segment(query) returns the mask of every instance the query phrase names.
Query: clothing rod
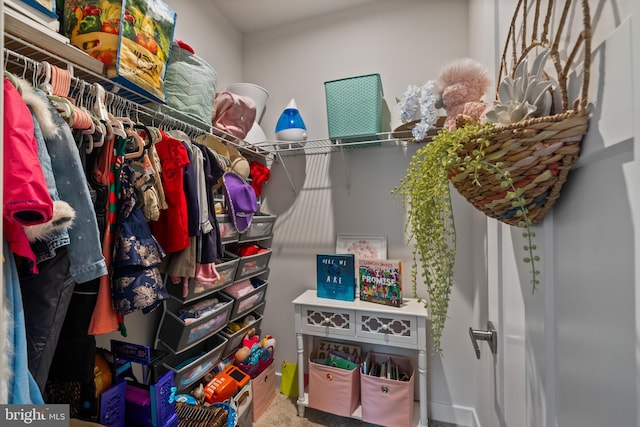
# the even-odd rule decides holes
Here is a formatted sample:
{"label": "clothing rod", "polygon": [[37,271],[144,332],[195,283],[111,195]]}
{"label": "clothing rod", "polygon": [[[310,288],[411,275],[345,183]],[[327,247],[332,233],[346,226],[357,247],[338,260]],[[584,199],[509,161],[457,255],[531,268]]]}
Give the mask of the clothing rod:
{"label": "clothing rod", "polygon": [[[159,110],[144,106],[127,99],[111,91],[105,91],[105,103],[108,109],[114,109],[118,111],[110,111],[121,115],[129,116],[133,114],[144,115],[151,121],[161,123],[188,131],[187,133],[199,134],[210,133],[208,129],[204,129],[169,115]],[[35,83],[36,77],[40,71],[42,66],[41,62],[4,47],[5,60],[5,64],[11,56],[18,62],[12,61],[17,66],[23,66],[22,77],[26,80],[31,77],[32,83]],[[92,84],[85,81],[76,76],[71,76],[71,91],[76,95],[82,97],[90,95]],[[33,73],[33,76],[27,76],[27,72]],[[86,93],[84,89],[89,88]]]}
{"label": "clothing rod", "polygon": [[[70,91],[79,97],[95,96],[92,92],[93,83],[113,87],[116,91],[105,88],[105,104],[112,114],[119,116],[127,116],[142,123],[165,130],[178,129],[193,137],[205,134],[212,135],[237,148],[245,154],[263,161],[272,159],[272,153],[260,147],[246,146],[243,141],[234,136],[216,128],[209,124],[203,123],[187,116],[179,111],[152,101],[146,105],[135,102],[121,96],[116,92],[122,90],[128,91],[128,89],[115,83],[103,76],[94,73],[76,65],[72,65],[73,72],[88,77],[90,81],[72,74]],[[35,84],[39,71],[42,67],[42,62],[3,46],[5,65],[12,56],[14,68],[23,67],[21,75],[28,81],[27,72],[31,72],[31,81]],[[66,61],[52,54],[51,56],[55,61],[55,65],[62,68],[62,64],[70,64]],[[30,47],[48,55],[36,46]]]}

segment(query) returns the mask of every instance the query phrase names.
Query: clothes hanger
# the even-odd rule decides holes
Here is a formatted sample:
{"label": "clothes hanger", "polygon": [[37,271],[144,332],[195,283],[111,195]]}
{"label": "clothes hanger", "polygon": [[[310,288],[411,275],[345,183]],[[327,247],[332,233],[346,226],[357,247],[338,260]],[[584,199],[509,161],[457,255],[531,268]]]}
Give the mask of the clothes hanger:
{"label": "clothes hanger", "polygon": [[150,131],[150,136],[152,143],[152,144],[156,144],[162,140],[162,136],[159,128],[154,126],[148,126],[148,130]]}
{"label": "clothes hanger", "polygon": [[13,74],[5,70],[4,73],[4,75],[17,90],[20,90],[20,87],[19,78]]}
{"label": "clothes hanger", "polygon": [[[108,132],[107,128],[104,122],[103,122],[97,117],[91,115],[91,117],[94,122],[96,130],[93,135],[93,148],[98,148],[103,146],[105,141],[106,136]],[[97,140],[96,138],[97,135]]]}
{"label": "clothes hanger", "polygon": [[124,116],[120,117],[114,117],[116,120],[120,121],[123,125],[128,127],[128,129],[134,129],[135,125],[133,121],[128,117]]}
{"label": "clothes hanger", "polygon": [[142,132],[138,133],[142,136],[141,137],[145,138],[145,148],[147,148],[151,146],[154,142],[152,138],[151,131],[147,126],[140,122],[138,122],[134,124],[133,128],[142,131]]}
{"label": "clothes hanger", "polygon": [[127,153],[124,156],[125,159],[137,159],[141,157],[144,153],[145,146],[144,142],[140,136],[134,131],[126,128],[127,135],[133,140],[136,145],[137,150],[135,152]]}
{"label": "clothes hanger", "polygon": [[102,121],[108,121],[108,113],[105,102],[106,96],[105,89],[97,82],[93,84],[93,89],[95,97],[95,101],[93,104],[93,111],[96,116]]}
{"label": "clothes hanger", "polygon": [[42,70],[38,73],[43,75],[43,81],[37,86],[44,91],[47,96],[53,95],[53,89],[51,85],[51,71],[50,64],[46,61],[41,61],[38,68]]}
{"label": "clothes hanger", "polygon": [[123,138],[127,137],[124,126],[121,121],[117,120],[110,112],[108,116],[109,123],[111,124],[112,128],[114,134]]}
{"label": "clothes hanger", "polygon": [[73,118],[75,108],[71,102],[66,98],[53,95],[47,95],[49,99],[56,108],[62,117],[67,123],[71,128],[73,125]]}
{"label": "clothes hanger", "polygon": [[74,106],[67,98],[59,96],[53,94],[53,87],[51,81],[52,76],[51,69],[51,65],[46,61],[41,61],[38,66],[38,74],[43,76],[43,81],[37,86],[43,91],[44,91],[47,97],[52,103],[60,114],[70,127],[73,125],[73,118]]}

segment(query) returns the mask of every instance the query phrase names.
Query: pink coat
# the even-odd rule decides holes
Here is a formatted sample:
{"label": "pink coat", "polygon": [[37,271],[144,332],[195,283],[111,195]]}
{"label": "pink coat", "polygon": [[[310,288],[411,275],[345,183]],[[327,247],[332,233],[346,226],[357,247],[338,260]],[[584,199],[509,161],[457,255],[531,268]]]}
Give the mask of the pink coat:
{"label": "pink coat", "polygon": [[18,91],[5,76],[4,83],[3,184],[3,230],[5,238],[9,244],[11,252],[30,261],[30,266],[34,272],[36,259],[23,228],[26,225],[33,225],[51,221],[53,214],[53,201],[49,193],[38,155],[38,149],[34,131],[34,125],[31,113]]}

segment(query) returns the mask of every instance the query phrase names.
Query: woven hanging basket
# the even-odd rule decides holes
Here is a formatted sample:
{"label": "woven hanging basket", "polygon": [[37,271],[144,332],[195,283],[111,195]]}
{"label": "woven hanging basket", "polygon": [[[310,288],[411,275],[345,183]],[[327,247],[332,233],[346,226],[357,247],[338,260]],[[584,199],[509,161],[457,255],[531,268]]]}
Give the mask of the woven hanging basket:
{"label": "woven hanging basket", "polygon": [[[491,143],[484,150],[484,158],[494,163],[503,162],[502,170],[509,171],[516,188],[522,189],[526,203],[528,219],[534,224],[539,223],[557,199],[569,172],[579,156],[581,142],[588,129],[589,116],[587,99],[591,56],[591,31],[588,1],[565,1],[562,10],[556,10],[553,0],[546,2],[542,0],[519,0],[511,23],[500,66],[499,81],[506,75],[513,74],[518,64],[538,48],[550,48],[549,58],[555,71],[554,90],[560,95],[562,111],[548,116],[528,119],[506,125],[497,125],[488,136],[482,137]],[[479,184],[473,182],[468,171],[452,172],[449,178],[455,189],[474,206],[488,216],[517,227],[523,219],[507,194],[513,189],[501,187],[499,180],[487,171],[477,171]],[[576,71],[575,60],[582,60],[581,84],[576,100],[570,101],[569,87],[569,75]],[[572,46],[567,41],[572,21],[571,14],[581,6],[582,30]],[[476,136],[465,145],[460,157],[472,156],[481,136]],[[550,28],[554,22],[555,31],[551,33]],[[464,125],[464,121],[458,121],[458,126]]]}

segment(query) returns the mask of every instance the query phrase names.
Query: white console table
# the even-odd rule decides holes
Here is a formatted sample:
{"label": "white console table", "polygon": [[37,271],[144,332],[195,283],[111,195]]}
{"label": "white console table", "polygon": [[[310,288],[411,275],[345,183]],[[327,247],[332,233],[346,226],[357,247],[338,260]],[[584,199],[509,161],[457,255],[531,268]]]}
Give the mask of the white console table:
{"label": "white console table", "polygon": [[[304,381],[305,362],[304,347],[305,336],[311,341],[314,336],[404,348],[415,349],[418,355],[419,401],[420,427],[428,427],[427,410],[427,322],[428,314],[424,305],[415,299],[406,298],[400,308],[357,300],[350,302],[316,297],[316,290],[307,290],[293,301],[295,309],[295,324],[297,348],[298,378],[299,397],[297,401],[299,416],[304,416],[304,411],[308,404],[308,396],[305,392]],[[356,412],[351,418],[360,418]]]}

